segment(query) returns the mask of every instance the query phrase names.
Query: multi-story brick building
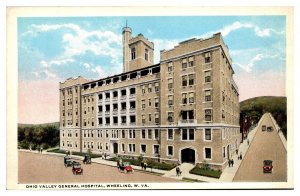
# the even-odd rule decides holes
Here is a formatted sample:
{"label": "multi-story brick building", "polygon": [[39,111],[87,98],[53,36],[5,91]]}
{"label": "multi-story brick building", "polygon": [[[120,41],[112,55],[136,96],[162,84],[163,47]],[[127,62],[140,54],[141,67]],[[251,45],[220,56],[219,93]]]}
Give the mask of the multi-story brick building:
{"label": "multi-story brick building", "polygon": [[114,155],[141,156],[167,162],[178,162],[207,163],[216,168],[223,169],[226,165],[228,159],[242,141],[239,129],[239,99],[238,88],[233,79],[232,61],[229,55],[228,48],[224,43],[220,33],[215,34],[211,37],[206,39],[192,39],[181,42],[172,49],[160,51],[160,63],[153,65],[153,58],[154,44],[140,34],[133,38],[129,27],[124,27],[123,32],[123,59],[124,69],[122,74],[90,81],[81,77],[69,79],[60,85],[60,148],[66,150],[85,152],[89,150],[95,153]]}

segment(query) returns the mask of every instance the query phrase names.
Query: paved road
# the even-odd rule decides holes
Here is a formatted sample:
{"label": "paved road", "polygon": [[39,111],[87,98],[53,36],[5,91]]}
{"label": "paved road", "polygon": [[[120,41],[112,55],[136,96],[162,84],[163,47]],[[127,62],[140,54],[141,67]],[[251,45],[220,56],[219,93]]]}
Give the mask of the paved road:
{"label": "paved road", "polygon": [[53,156],[54,155],[39,154],[27,152],[23,152],[19,151],[18,158],[19,158],[18,173],[18,179],[19,183],[62,183],[67,182],[71,183],[73,182],[90,183],[101,182],[105,183],[116,182],[122,183],[135,182],[156,182],[181,182],[175,179],[167,178],[161,176],[153,175],[136,171],[131,174],[126,174],[118,172],[117,168],[105,165],[97,164],[96,163],[89,165],[82,165],[84,171],[84,175],[72,175],[71,167],[65,168],[63,164],[63,157]]}
{"label": "paved road", "polygon": [[[271,119],[270,114],[265,114],[262,118],[262,122],[259,126],[257,131],[243,160],[233,180],[233,181],[237,181],[260,182],[287,182],[287,153]],[[274,168],[272,174],[264,174],[262,169],[264,160],[272,160]],[[270,132],[265,131],[261,131],[261,125],[273,126],[274,131]]]}

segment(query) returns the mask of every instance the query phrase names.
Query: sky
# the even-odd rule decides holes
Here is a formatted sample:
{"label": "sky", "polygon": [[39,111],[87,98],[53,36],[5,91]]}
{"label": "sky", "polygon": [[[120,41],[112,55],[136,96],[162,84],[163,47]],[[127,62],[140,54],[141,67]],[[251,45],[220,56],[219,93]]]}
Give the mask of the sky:
{"label": "sky", "polygon": [[159,51],[165,49],[170,49],[182,41],[192,38],[207,38],[218,32],[222,33],[224,41],[228,46],[232,60],[232,66],[235,72],[234,79],[239,87],[240,101],[257,96],[286,96],[285,76],[286,72],[286,16],[167,16],[123,17],[18,17],[18,123],[36,123],[59,122],[59,83],[70,77],[82,76],[88,79],[97,79],[116,74],[121,73],[123,69],[122,60],[122,28],[127,23],[131,27],[133,36],[141,33],[147,38],[154,43],[154,63],[159,63],[160,56]]}

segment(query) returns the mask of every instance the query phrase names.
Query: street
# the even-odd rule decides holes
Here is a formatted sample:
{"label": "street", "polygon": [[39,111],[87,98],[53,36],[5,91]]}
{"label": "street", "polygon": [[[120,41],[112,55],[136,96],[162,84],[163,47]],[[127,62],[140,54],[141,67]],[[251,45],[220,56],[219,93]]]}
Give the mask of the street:
{"label": "street", "polygon": [[[133,182],[181,182],[175,179],[167,178],[161,176],[144,173],[138,171],[134,171],[134,173],[126,174],[119,172],[116,167],[113,167],[100,164],[93,163],[90,165],[86,165],[82,164],[83,171],[83,175],[73,175],[72,171],[72,167],[65,168],[64,164],[63,157],[44,154],[40,154],[28,152],[23,152],[19,151],[18,156],[18,162],[19,160],[18,169],[18,183],[62,183],[66,182],[73,183],[71,182],[90,183],[101,182],[105,183],[114,182],[124,183]],[[81,163],[83,161],[78,161]]]}
{"label": "street", "polygon": [[[244,156],[240,166],[233,180],[233,181],[240,182],[283,182],[287,181],[287,152],[281,140],[273,123],[269,114],[265,114],[262,118],[262,122],[259,126],[255,136],[254,137],[247,152]],[[273,160],[273,169],[272,173],[263,173],[263,160]],[[273,131],[270,132],[266,131],[262,131],[262,125],[271,126],[273,127]]]}

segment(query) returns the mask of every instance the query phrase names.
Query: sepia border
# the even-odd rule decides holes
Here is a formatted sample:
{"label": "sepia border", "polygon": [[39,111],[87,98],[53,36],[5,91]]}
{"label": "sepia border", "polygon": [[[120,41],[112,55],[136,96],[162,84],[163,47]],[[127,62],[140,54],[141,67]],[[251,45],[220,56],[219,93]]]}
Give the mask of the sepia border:
{"label": "sepia border", "polygon": [[[294,166],[293,162],[294,148],[294,131],[293,127],[294,99],[294,79],[293,75],[294,71],[294,61],[293,57],[294,45],[294,17],[293,19],[294,11],[293,7],[6,7],[6,14],[7,15],[6,22],[6,46],[7,52],[6,57],[7,79],[7,122],[6,139],[7,189],[28,189],[25,184],[18,184],[18,166],[17,137],[18,91],[18,83],[17,22],[17,17],[42,17],[77,16],[77,17],[90,16],[178,16],[182,15],[187,16],[200,16],[253,15],[286,15],[286,87],[288,122],[287,146],[288,174],[288,182],[275,182],[253,183],[246,182],[240,183],[180,183],[180,187],[178,183],[146,183],[150,186],[146,189],[290,189],[294,187]],[[66,186],[60,188],[58,186],[52,189],[70,189]],[[114,189],[128,189],[123,187]],[[91,185],[97,185],[94,183],[88,183]],[[86,188],[89,189],[98,189],[96,188]],[[127,188],[131,190],[136,188]],[[73,185],[71,183],[66,185]]]}

